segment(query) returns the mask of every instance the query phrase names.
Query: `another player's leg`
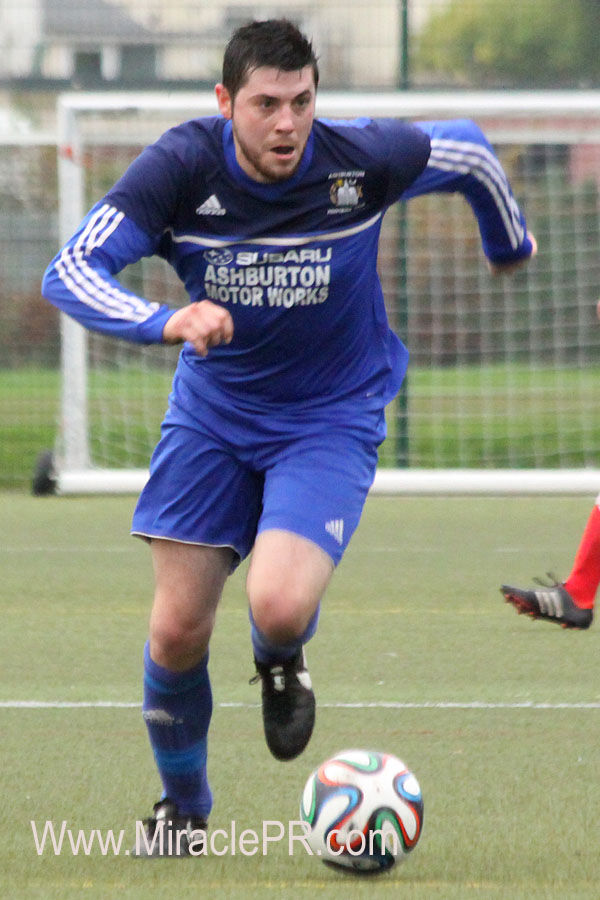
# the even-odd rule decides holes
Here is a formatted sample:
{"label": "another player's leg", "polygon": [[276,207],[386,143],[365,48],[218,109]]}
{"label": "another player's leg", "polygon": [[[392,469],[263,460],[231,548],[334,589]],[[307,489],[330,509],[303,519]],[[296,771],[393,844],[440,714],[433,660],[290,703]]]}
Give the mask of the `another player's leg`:
{"label": "another player's leg", "polygon": [[578,629],[587,629],[592,623],[595,598],[600,581],[600,515],[599,496],[588,520],[578,548],[570,575],[565,582],[561,583],[554,579],[554,583],[546,584],[540,583],[540,588],[522,589],[507,585],[500,588],[507,601],[517,608],[519,612],[533,617],[555,622],[565,628]]}
{"label": "another player's leg", "polygon": [[267,744],[275,757],[281,760],[293,759],[303,751],[311,737],[315,719],[315,699],[303,647],[316,631],[320,602],[333,572],[333,561],[320,547],[303,537],[282,530],[266,530],[257,537],[247,578],[247,589],[250,606],[251,634],[258,681],[262,683],[263,722]]}
{"label": "another player's leg", "polygon": [[150,638],[144,654],[144,693],[143,714],[163,788],[163,793],[136,842],[135,854],[143,856],[182,856],[201,852],[212,801],[212,796],[206,773],[207,737],[212,711],[212,696],[208,668],[208,647],[217,606],[225,580],[230,570],[233,554],[230,549],[204,547],[163,540],[152,540],[152,549],[156,586],[154,603],[150,623]]}
{"label": "another player's leg", "polygon": [[564,585],[578,607],[587,610],[593,610],[597,591],[600,584],[600,497],[598,497],[588,520],[577,551],[575,557],[572,569]]}

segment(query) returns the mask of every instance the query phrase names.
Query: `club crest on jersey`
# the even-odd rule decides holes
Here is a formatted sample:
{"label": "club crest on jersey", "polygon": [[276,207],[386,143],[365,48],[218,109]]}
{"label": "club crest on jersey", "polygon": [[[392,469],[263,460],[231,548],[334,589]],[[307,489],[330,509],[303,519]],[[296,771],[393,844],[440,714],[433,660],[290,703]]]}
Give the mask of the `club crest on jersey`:
{"label": "club crest on jersey", "polygon": [[330,181],[329,194],[330,200],[334,208],[328,210],[328,214],[351,212],[365,205],[363,199],[363,194],[362,177],[366,173],[362,172],[352,172],[332,173],[328,176]]}

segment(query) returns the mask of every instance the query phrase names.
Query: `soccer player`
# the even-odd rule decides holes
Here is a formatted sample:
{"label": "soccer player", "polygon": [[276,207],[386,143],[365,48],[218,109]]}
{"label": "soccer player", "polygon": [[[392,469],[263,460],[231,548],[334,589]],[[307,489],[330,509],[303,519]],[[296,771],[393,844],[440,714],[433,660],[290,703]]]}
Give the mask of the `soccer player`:
{"label": "soccer player", "polygon": [[501,591],[507,602],[515,606],[519,613],[559,624],[564,628],[581,630],[586,629],[592,624],[596,593],[600,582],[600,495],[598,495],[581,537],[570,574],[565,582],[561,583],[549,572],[549,577],[553,579],[553,583],[546,584],[539,580],[540,589],[523,589],[502,584]]}
{"label": "soccer player", "polygon": [[[268,747],[279,760],[301,754],[312,733],[316,704],[302,647],[316,631],[321,599],[359,521],[376,466],[378,446],[385,437],[384,408],[401,386],[409,353],[389,327],[376,265],[378,239],[384,211],[397,200],[432,191],[461,191],[472,206],[492,272],[509,270],[529,259],[536,249],[500,164],[478,126],[468,121],[408,124],[395,120],[324,121],[314,118],[319,68],[311,43],[286,19],[246,24],[233,34],[224,54],[222,82],[215,87],[219,115],[182,123],[148,146],[88,215],[46,270],[43,295],[86,327],[129,341],[183,344],[159,441],[133,517],[132,532],[150,542],[156,588],[145,650],[143,713],[164,791],[145,827],[149,842],[160,828],[185,837],[177,853],[191,852],[185,834],[204,830],[213,803],[205,766],[211,708],[208,651],[216,610],[228,574],[252,551],[246,584],[256,677],[262,684],[263,724]],[[191,303],[178,310],[134,295],[114,278],[125,266],[154,253],[170,262],[186,286]],[[141,852],[158,856],[159,844]]]}

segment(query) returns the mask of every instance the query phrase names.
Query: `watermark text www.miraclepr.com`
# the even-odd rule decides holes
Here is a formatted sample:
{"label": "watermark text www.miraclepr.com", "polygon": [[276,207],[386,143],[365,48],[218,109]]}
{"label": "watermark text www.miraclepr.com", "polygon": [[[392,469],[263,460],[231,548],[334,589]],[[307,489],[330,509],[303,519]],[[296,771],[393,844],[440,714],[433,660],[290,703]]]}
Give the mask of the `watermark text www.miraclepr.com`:
{"label": "watermark text www.miraclepr.com", "polygon": [[[131,842],[131,831],[107,829],[74,829],[65,819],[59,823],[48,820],[41,824],[31,820],[31,827],[36,855],[111,856],[151,853],[155,846],[161,854],[173,854],[179,851],[178,843],[181,839],[181,832],[173,832],[159,824],[152,838],[148,838],[143,821],[136,821],[134,838]],[[232,820],[228,829],[218,828],[213,830],[192,832],[187,838],[189,855],[242,856],[268,855],[271,850],[282,845],[291,857],[297,849],[313,856],[313,852],[307,841],[308,825],[300,820],[284,823],[274,820],[262,821],[258,829],[240,828]]]}

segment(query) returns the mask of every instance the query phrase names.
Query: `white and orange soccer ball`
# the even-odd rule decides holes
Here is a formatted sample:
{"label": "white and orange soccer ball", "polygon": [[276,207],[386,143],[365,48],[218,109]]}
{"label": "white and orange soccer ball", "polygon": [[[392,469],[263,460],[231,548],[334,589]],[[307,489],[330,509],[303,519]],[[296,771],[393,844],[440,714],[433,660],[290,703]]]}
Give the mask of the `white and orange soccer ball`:
{"label": "white and orange soccer ball", "polygon": [[307,830],[306,839],[313,853],[326,862],[361,871],[388,869],[403,860],[416,846],[422,834],[424,806],[420,786],[415,776],[400,759],[387,753],[354,749],[342,752],[322,763],[308,778],[301,799],[300,814]]}

